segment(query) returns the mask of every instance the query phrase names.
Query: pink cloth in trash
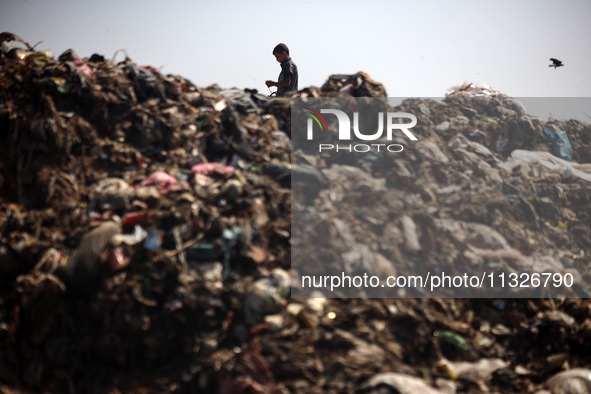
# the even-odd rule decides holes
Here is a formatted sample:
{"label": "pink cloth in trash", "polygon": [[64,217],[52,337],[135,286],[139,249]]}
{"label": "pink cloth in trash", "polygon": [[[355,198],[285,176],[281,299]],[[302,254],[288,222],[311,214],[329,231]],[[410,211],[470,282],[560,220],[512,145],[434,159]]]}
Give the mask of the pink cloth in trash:
{"label": "pink cloth in trash", "polygon": [[235,169],[231,166],[227,166],[216,163],[200,163],[202,164],[197,164],[193,166],[191,170],[193,174],[201,174],[205,175],[210,176],[214,174],[222,175],[227,175],[233,173]]}
{"label": "pink cloth in trash", "polygon": [[140,186],[155,186],[160,194],[165,194],[171,191],[176,189],[178,182],[176,178],[162,171],[157,171],[150,175],[140,183]]}
{"label": "pink cloth in trash", "polygon": [[93,71],[82,59],[76,58],[74,61],[74,65],[84,74],[91,79],[94,80],[95,76],[94,72]]}

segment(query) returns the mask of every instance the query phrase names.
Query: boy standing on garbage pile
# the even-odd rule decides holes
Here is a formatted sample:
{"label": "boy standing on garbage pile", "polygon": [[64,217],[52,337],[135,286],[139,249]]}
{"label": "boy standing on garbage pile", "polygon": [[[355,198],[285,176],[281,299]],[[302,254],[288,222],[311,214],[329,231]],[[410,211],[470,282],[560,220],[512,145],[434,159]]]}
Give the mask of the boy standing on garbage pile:
{"label": "boy standing on garbage pile", "polygon": [[298,90],[298,70],[296,65],[290,57],[289,50],[286,44],[280,42],[273,50],[273,54],[278,62],[281,64],[281,72],[277,82],[268,79],[265,83],[268,87],[274,86],[278,88],[277,93],[277,97],[285,96],[287,92]]}

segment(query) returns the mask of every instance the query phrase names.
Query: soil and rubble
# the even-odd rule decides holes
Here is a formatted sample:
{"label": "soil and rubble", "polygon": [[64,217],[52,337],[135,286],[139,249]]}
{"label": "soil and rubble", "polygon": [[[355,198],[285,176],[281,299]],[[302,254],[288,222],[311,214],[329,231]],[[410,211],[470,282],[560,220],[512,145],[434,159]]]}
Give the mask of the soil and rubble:
{"label": "soil and rubble", "polygon": [[[377,183],[397,196],[397,203],[371,202],[376,209],[390,209],[381,218],[360,210],[337,222],[321,214],[309,236],[337,244],[344,233],[365,253],[369,249],[382,263],[449,256],[450,263],[514,266],[539,264],[576,274],[585,283],[589,283],[591,175],[590,125],[576,120],[544,120],[528,115],[514,100],[485,86],[463,85],[451,90],[443,101],[407,99],[396,109],[418,115],[416,147],[403,140],[405,155],[364,162],[363,154],[346,158],[329,153],[316,161],[290,150],[290,98],[270,98],[250,90],[195,87],[188,79],[135,64],[130,58],[117,62],[97,54],[81,59],[72,49],[55,58],[48,51],[37,51],[13,34],[1,33],[0,74],[0,387],[2,392],[100,393],[104,392],[255,393],[449,393],[510,392],[591,393],[591,307],[585,287],[573,289],[572,298],[507,299],[422,298],[358,299],[290,299],[292,171],[307,172],[310,165],[325,178],[311,183],[315,191],[313,203],[321,208],[327,194],[356,193],[360,175],[365,188]],[[334,75],[321,87],[308,87],[295,94],[302,97],[387,97],[384,87],[362,72],[352,76]],[[377,226],[393,239],[363,239]],[[570,144],[556,144],[559,130],[565,132]],[[326,207],[334,213],[347,207],[345,202]]]}

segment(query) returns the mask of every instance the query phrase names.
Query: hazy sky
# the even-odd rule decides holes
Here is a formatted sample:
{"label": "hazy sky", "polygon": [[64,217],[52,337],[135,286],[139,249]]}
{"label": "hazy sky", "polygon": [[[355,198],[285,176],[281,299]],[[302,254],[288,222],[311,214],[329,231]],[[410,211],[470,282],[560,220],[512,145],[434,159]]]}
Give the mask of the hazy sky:
{"label": "hazy sky", "polygon": [[[277,78],[280,68],[272,55],[272,49],[279,42],[286,42],[299,69],[299,88],[322,85],[329,75],[365,71],[385,85],[389,96],[443,96],[449,87],[466,81],[486,84],[511,96],[552,97],[590,97],[591,35],[591,1],[457,1],[453,0],[379,1],[315,1],[311,0],[267,1],[215,1],[207,2],[183,0],[149,1],[0,0],[0,30],[15,33],[33,45],[42,40],[37,49],[51,49],[55,56],[72,47],[82,58],[97,52],[111,58],[117,49],[125,49],[133,61],[141,65],[153,65],[163,72],[182,75],[201,87],[216,83],[223,87],[255,88],[264,93],[269,93],[263,81]],[[560,58],[566,66],[558,69],[548,67],[550,57]]]}

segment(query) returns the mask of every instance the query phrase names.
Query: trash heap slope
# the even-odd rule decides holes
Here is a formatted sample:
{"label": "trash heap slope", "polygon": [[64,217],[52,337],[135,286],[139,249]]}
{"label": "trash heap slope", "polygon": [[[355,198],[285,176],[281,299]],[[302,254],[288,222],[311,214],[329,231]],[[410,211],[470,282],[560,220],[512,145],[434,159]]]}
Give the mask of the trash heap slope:
{"label": "trash heap slope", "polygon": [[[505,300],[501,299],[290,299],[291,162],[289,99],[269,99],[252,91],[197,87],[184,78],[137,65],[129,58],[117,63],[97,55],[82,59],[70,50],[55,59],[46,52],[8,47],[19,38],[3,32],[0,71],[0,381],[4,391],[20,388],[29,392],[207,392],[233,393],[368,392],[381,388],[429,392],[533,391],[545,384],[552,390],[587,377],[587,370],[577,368],[548,380],[563,369],[589,366],[590,303],[586,299]],[[365,168],[367,178],[384,179],[385,188],[399,193],[397,198],[406,208],[390,206],[390,222],[373,224],[402,232],[412,219],[418,243],[391,241],[387,249],[374,249],[375,240],[363,238],[364,212],[345,220],[357,242],[390,259],[412,260],[420,253],[433,258],[440,254],[489,263],[490,257],[464,253],[472,239],[453,238],[450,225],[466,233],[475,223],[493,229],[525,258],[544,250],[588,280],[589,192],[584,167],[555,172],[539,164],[507,161],[515,150],[553,152],[552,140],[542,129],[566,131],[573,147],[571,163],[588,163],[589,127],[577,121],[549,123],[517,113],[506,97],[491,98],[484,104],[451,95],[445,101],[406,100],[399,109],[417,114],[421,141],[404,156],[364,164],[362,155],[345,164],[339,156],[329,154],[315,166],[324,175],[350,164]],[[301,96],[386,96],[383,86],[362,73],[352,76],[335,76],[320,88],[310,87],[296,93]],[[355,192],[350,181],[327,185],[337,192]],[[310,234],[334,223],[322,215]],[[310,163],[295,151],[294,168]],[[313,203],[323,208],[324,188]],[[509,264],[512,257],[500,256],[497,263]],[[517,122],[522,133],[508,127]]]}
{"label": "trash heap slope", "polygon": [[[526,114],[518,101],[500,94],[492,97],[467,97],[451,94],[441,101],[426,99],[407,99],[391,111],[415,114],[418,120],[413,130],[419,141],[411,141],[402,135],[389,142],[385,139],[374,141],[383,145],[393,142],[405,147],[401,153],[353,152],[331,149],[318,152],[318,146],[298,144],[302,149],[293,153],[294,171],[300,166],[317,168],[317,187],[306,183],[295,189],[294,208],[297,237],[291,241],[298,268],[310,259],[326,268],[325,272],[340,272],[341,266],[355,266],[348,274],[373,273],[378,276],[413,274],[419,264],[453,275],[505,272],[528,275],[545,272],[574,278],[574,285],[563,292],[561,296],[589,297],[591,290],[588,285],[589,247],[589,189],[591,178],[591,166],[588,162],[590,126],[580,121],[543,120]],[[530,289],[515,288],[514,295],[545,296],[541,286],[536,293]],[[428,296],[429,290],[412,288],[411,296]],[[396,296],[409,296],[409,288],[391,293]],[[334,144],[338,137],[324,133],[323,138]],[[384,292],[376,291],[366,295],[383,297]],[[498,285],[498,296],[509,294]],[[356,255],[372,256],[353,262]],[[450,288],[443,296],[455,296]],[[328,108],[339,108],[335,100]],[[329,131],[338,129],[329,125]]]}

